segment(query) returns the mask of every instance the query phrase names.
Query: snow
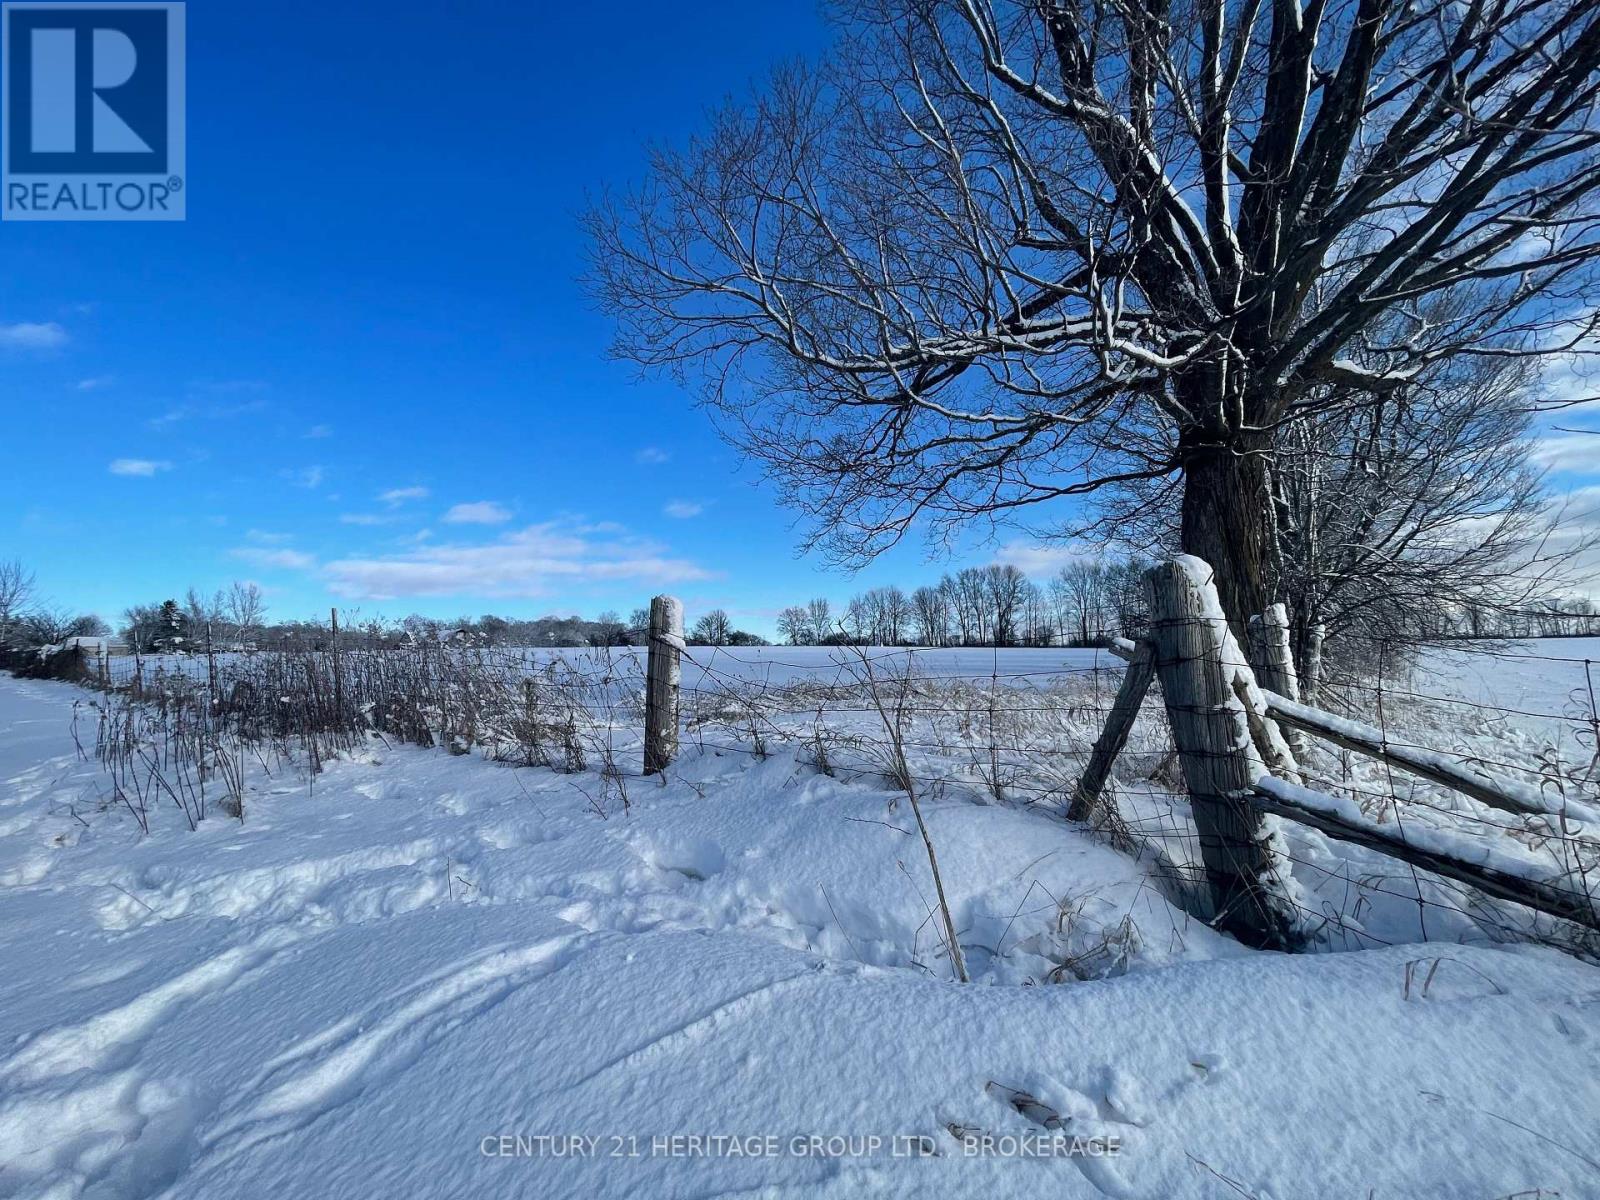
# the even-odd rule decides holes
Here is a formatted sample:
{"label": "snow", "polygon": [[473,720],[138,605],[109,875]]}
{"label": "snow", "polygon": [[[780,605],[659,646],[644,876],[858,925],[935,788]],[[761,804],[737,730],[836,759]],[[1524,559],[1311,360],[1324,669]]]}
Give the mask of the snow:
{"label": "snow", "polygon": [[1247,951],[1169,908],[1141,866],[1039,808],[980,803],[955,790],[922,799],[975,983],[954,985],[929,913],[930,879],[902,801],[869,778],[828,778],[782,746],[765,759],[691,744],[665,781],[628,780],[630,808],[595,812],[596,779],[374,743],[310,779],[289,767],[251,771],[243,823],[213,814],[192,832],[175,808],[154,813],[149,837],[108,801],[97,765],[77,756],[92,698],[66,685],[0,679],[0,1101],[0,1195],[23,1197],[709,1196],[726,1194],[1212,1197],[1231,1193],[1225,1177],[1255,1196],[1495,1196],[1541,1188],[1580,1197],[1600,1174],[1600,974],[1548,948],[1437,944],[1297,957]]}

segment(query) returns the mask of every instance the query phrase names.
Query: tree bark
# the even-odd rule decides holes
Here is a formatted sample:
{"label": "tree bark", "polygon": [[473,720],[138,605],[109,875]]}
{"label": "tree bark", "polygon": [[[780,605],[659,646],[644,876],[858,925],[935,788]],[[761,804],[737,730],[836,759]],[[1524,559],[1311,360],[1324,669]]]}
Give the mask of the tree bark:
{"label": "tree bark", "polygon": [[1183,552],[1198,557],[1211,565],[1222,606],[1237,640],[1247,645],[1247,617],[1264,610],[1271,601],[1270,570],[1274,524],[1270,489],[1269,446],[1235,442],[1231,444],[1198,444],[1182,447],[1184,486],[1180,539]]}

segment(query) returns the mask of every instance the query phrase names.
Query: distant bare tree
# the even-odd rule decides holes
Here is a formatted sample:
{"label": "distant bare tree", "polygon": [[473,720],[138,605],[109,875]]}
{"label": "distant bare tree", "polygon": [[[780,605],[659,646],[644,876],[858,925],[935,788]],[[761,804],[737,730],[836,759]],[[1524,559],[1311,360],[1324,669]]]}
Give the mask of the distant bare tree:
{"label": "distant bare tree", "polygon": [[183,615],[190,639],[203,647],[207,638],[222,632],[220,628],[227,605],[227,595],[219,589],[208,597],[192,586],[187,589],[183,609]]}
{"label": "distant bare tree", "polygon": [[834,633],[831,604],[824,596],[811,599],[807,606],[812,638],[818,645],[824,642]]}
{"label": "distant bare tree", "polygon": [[1098,560],[1077,560],[1063,566],[1051,582],[1051,589],[1063,622],[1063,631],[1073,637],[1079,645],[1085,645],[1104,634],[1108,621],[1110,574],[1106,566]]}
{"label": "distant bare tree", "polygon": [[62,608],[50,606],[39,606],[28,612],[21,622],[23,640],[31,646],[59,646],[69,638],[79,636],[85,637],[100,636],[106,629],[105,623],[95,616],[78,614]]}
{"label": "distant bare tree", "polygon": [[1211,561],[1229,615],[1259,612],[1272,594],[1274,454],[1282,427],[1395,392],[1432,364],[1461,356],[1531,356],[1592,346],[1600,175],[1600,6],[1588,0],[1195,0],[846,0],[834,52],[818,69],[790,68],[748,106],[729,106],[684,153],[658,153],[647,185],[590,213],[593,287],[618,322],[617,352],[649,367],[701,371],[727,436],[767,468],[787,499],[814,518],[813,535],[843,559],[869,558],[916,527],[946,538],[970,518],[1019,519],[1027,507],[1144,479],[1176,490],[1181,548]]}
{"label": "distant bare tree", "polygon": [[713,609],[700,617],[694,624],[689,640],[695,644],[714,646],[727,646],[732,632],[731,620],[725,610]]}
{"label": "distant bare tree", "polygon": [[5,644],[15,625],[34,596],[35,580],[33,573],[24,568],[20,560],[0,561],[0,645]]}
{"label": "distant bare tree", "polygon": [[949,594],[944,588],[937,586],[921,586],[912,593],[911,602],[916,641],[921,645],[939,647],[949,645],[951,636],[951,615]]}
{"label": "distant bare tree", "polygon": [[783,609],[777,617],[776,625],[779,635],[791,645],[796,646],[811,644],[813,640],[812,623],[808,610],[803,606],[790,606]]}
{"label": "distant bare tree", "polygon": [[266,605],[260,587],[252,582],[236,582],[229,587],[224,606],[227,618],[231,624],[235,635],[240,641],[248,643],[257,636],[265,621]]}

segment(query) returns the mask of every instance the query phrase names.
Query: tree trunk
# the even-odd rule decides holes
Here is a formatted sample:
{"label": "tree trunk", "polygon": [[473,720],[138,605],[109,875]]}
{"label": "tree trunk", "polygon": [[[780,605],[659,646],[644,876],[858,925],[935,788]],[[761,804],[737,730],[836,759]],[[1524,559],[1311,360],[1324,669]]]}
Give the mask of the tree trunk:
{"label": "tree trunk", "polygon": [[1213,567],[1217,589],[1229,623],[1241,645],[1246,644],[1246,623],[1250,615],[1263,611],[1271,600],[1269,575],[1274,527],[1267,443],[1256,445],[1190,445],[1183,448],[1184,490],[1180,539],[1183,552],[1201,558]]}

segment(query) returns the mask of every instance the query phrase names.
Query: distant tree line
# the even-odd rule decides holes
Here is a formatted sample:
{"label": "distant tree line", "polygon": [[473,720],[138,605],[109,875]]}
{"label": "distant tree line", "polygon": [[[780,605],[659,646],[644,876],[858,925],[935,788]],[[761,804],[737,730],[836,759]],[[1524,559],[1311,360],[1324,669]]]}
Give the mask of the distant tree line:
{"label": "distant tree line", "polygon": [[[190,588],[182,602],[172,600],[131,606],[124,613],[120,634],[137,651],[155,653],[194,650],[326,649],[332,636],[331,622],[295,620],[267,623],[263,596],[255,584],[237,584],[208,596]],[[434,643],[492,647],[642,647],[648,643],[649,609],[636,608],[625,621],[616,611],[604,611],[594,618],[551,615],[533,619],[506,617],[492,614],[448,620],[413,614],[396,621],[351,621],[339,629],[340,644],[352,648]],[[727,646],[768,644],[757,635],[736,629],[726,611],[715,608],[698,619],[687,635],[692,644]]]}
{"label": "distant tree line", "polygon": [[826,598],[782,609],[777,620],[779,634],[789,645],[908,644],[937,647],[1086,645],[1102,643],[1107,637],[1137,633],[1145,621],[1140,579],[1147,565],[1137,559],[1073,560],[1041,587],[1013,564],[996,564],[962,569],[909,593],[895,584],[856,594],[836,617]]}

